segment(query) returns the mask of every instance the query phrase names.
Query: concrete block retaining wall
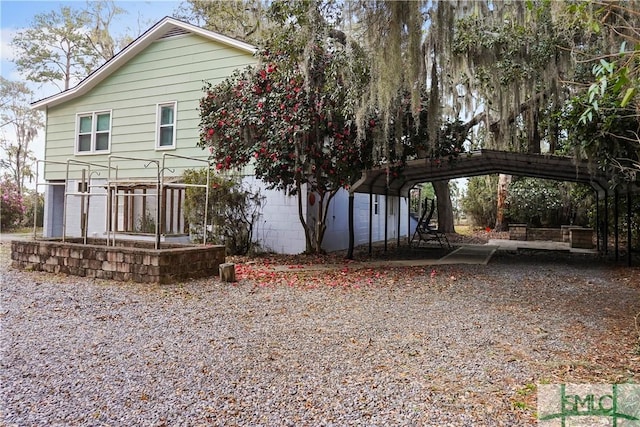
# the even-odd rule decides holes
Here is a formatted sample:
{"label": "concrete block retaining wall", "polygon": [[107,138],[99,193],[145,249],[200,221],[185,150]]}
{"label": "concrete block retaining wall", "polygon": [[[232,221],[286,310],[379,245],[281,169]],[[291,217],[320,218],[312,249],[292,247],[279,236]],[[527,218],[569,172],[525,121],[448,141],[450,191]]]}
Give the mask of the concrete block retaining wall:
{"label": "concrete block retaining wall", "polygon": [[570,225],[564,225],[559,228],[530,228],[525,224],[509,224],[509,240],[532,241],[545,241],[568,242],[572,248],[578,248],[591,249],[594,247],[593,240],[593,229]]}
{"label": "concrete block retaining wall", "polygon": [[528,237],[527,234],[528,229],[526,224],[509,224],[509,239],[512,240],[526,241]]}
{"label": "concrete block retaining wall", "polygon": [[527,231],[527,240],[550,241],[554,241],[559,242],[563,241],[562,238],[561,228],[529,228]]}
{"label": "concrete block retaining wall", "polygon": [[225,262],[225,248],[221,246],[202,246],[170,245],[166,248],[155,250],[152,243],[136,241],[119,241],[117,246],[106,246],[105,242],[101,245],[92,238],[87,245],[75,242],[47,241],[11,241],[12,266],[16,268],[67,274],[95,278],[146,283],[171,283],[190,278],[217,276],[219,272],[219,265]]}

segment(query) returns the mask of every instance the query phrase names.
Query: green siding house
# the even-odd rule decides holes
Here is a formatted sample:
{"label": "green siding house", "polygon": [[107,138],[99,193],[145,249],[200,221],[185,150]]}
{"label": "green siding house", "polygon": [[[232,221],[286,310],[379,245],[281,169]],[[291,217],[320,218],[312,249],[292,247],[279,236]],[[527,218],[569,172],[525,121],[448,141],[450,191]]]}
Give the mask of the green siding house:
{"label": "green siding house", "polygon": [[151,234],[156,222],[162,223],[160,232],[164,236],[188,236],[188,228],[182,216],[183,188],[163,187],[160,207],[158,181],[175,183],[186,169],[206,166],[209,153],[196,146],[199,136],[199,102],[205,81],[215,83],[224,79],[235,70],[255,63],[254,46],[168,17],[163,19],[73,88],[36,102],[31,106],[46,112],[44,176],[45,196],[44,237],[104,237],[112,232],[122,238],[139,238],[144,234]]}
{"label": "green siding house", "polygon": [[[154,26],[75,87],[33,104],[33,108],[44,110],[46,115],[45,180],[65,180],[67,159],[72,155],[76,160],[94,163],[107,163],[109,154],[160,160],[165,152],[171,152],[184,156],[207,159],[208,153],[197,147],[198,133],[198,103],[203,94],[203,81],[217,82],[224,79],[235,70],[255,63],[253,46],[171,18],[165,18]],[[125,163],[119,169],[121,176],[153,177],[153,170],[137,162]]]}
{"label": "green siding house", "polygon": [[[207,166],[209,152],[197,147],[199,136],[199,105],[205,81],[216,83],[229,76],[234,70],[255,64],[255,46],[168,17],[163,19],[73,88],[36,102],[32,106],[46,113],[44,180],[39,179],[38,186],[45,186],[44,237],[65,237],[174,240],[189,241],[189,225],[184,221],[183,206],[185,187],[179,180],[185,170]],[[259,221],[254,226],[254,238],[263,249],[283,253],[299,253],[305,251],[305,236],[298,218],[297,200],[280,192],[266,189],[264,183],[247,175],[243,182],[266,197]],[[356,195],[356,244],[395,236],[398,212],[384,210],[390,221],[378,214],[378,196],[371,229],[368,225],[369,202],[367,195]],[[348,246],[347,193],[342,191],[333,199],[324,246],[326,250],[344,249]],[[316,207],[304,203],[303,213],[309,221],[314,221]]]}

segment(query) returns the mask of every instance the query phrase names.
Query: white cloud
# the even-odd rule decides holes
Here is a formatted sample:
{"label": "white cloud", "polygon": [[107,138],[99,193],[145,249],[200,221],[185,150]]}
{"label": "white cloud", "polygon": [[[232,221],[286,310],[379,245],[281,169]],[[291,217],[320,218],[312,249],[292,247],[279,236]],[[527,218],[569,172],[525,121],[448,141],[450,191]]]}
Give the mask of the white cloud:
{"label": "white cloud", "polygon": [[11,41],[18,30],[11,28],[2,28],[0,31],[0,55],[2,76],[9,80],[16,81],[24,80],[24,77],[17,71],[14,63],[12,62],[16,59],[15,50],[11,45]]}
{"label": "white cloud", "polygon": [[0,31],[0,58],[4,61],[13,61],[15,57],[14,50],[10,43],[16,33],[15,29],[6,28],[2,28]]}

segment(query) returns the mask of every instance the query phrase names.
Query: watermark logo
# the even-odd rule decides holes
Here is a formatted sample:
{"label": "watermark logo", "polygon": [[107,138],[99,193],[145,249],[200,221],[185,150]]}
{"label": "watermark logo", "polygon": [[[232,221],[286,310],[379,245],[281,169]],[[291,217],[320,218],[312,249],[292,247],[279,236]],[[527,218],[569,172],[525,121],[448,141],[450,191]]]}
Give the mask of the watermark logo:
{"label": "watermark logo", "polygon": [[583,427],[602,426],[625,427],[640,427],[640,385],[632,384],[543,384],[538,386],[538,415],[539,425],[545,427]]}

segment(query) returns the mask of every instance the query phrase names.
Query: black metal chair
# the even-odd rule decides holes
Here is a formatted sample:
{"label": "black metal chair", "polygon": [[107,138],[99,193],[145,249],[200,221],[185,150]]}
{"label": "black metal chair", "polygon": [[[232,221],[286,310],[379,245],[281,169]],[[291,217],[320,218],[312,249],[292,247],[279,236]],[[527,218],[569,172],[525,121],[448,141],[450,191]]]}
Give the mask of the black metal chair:
{"label": "black metal chair", "polygon": [[[429,199],[425,199],[425,208],[416,228],[411,240],[410,245],[415,247],[419,247],[422,242],[436,241],[443,249],[446,242],[447,248],[452,248],[445,233],[439,231],[437,227],[430,225],[435,209],[435,199],[432,199],[430,209],[427,211],[426,207]],[[414,241],[416,242],[414,246]]]}

